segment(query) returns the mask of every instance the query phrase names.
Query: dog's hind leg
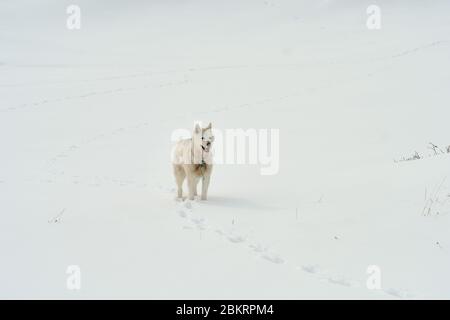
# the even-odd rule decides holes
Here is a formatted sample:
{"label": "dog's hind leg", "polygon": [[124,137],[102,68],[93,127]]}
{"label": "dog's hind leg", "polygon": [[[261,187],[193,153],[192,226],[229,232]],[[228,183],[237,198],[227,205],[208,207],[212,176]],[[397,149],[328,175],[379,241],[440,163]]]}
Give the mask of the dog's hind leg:
{"label": "dog's hind leg", "polygon": [[174,174],[176,179],[177,187],[177,194],[178,198],[182,198],[182,187],[186,174],[182,166],[180,165],[174,165]]}

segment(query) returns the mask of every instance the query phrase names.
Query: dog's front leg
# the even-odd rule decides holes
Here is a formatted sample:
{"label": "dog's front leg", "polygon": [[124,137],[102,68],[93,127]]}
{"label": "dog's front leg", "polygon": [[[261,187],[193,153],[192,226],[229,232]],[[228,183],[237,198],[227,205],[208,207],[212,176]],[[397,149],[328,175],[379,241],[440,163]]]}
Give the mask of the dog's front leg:
{"label": "dog's front leg", "polygon": [[194,200],[195,191],[196,185],[195,177],[191,174],[188,174],[187,177],[188,186],[189,200]]}
{"label": "dog's front leg", "polygon": [[210,175],[204,175],[202,179],[202,189],[201,200],[207,200],[207,194],[210,181]]}

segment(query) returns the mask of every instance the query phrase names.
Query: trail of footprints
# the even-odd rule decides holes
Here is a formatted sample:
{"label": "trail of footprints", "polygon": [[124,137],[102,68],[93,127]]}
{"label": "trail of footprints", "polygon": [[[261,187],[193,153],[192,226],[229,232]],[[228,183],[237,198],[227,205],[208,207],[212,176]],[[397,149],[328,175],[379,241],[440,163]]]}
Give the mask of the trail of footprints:
{"label": "trail of footprints", "polygon": [[82,93],[83,94],[72,95],[59,98],[47,98],[32,102],[0,109],[0,112],[8,112],[12,111],[36,108],[49,104],[55,103],[59,103],[72,100],[83,99],[89,98],[93,96],[107,95],[119,93],[135,91],[152,88],[162,88],[187,85],[188,81],[185,79],[180,81],[171,81],[163,83],[153,84],[147,84],[142,86],[132,87],[122,87],[111,89],[102,90]]}
{"label": "trail of footprints", "polygon": [[193,201],[185,200],[186,201],[176,200],[177,207],[176,210],[177,214],[189,223],[182,228],[185,229],[196,229],[202,231],[209,231],[214,233],[225,240],[235,244],[246,245],[247,248],[266,260],[276,264],[283,264],[285,261],[277,254],[269,250],[268,246],[264,246],[260,243],[250,241],[248,236],[240,233],[233,225],[229,230],[225,228],[211,226],[206,222],[206,218],[197,214],[194,209],[195,204]]}
{"label": "trail of footprints", "polygon": [[[176,198],[176,212],[181,219],[184,219],[186,223],[182,228],[187,230],[210,231],[220,236],[225,240],[237,245],[244,246],[250,251],[259,256],[260,258],[272,263],[286,266],[292,268],[293,266],[288,263],[285,259],[275,252],[269,250],[269,246],[264,245],[260,242],[250,240],[248,236],[237,231],[236,227],[226,228],[216,227],[208,224],[205,217],[200,215],[195,212],[196,201],[182,200]],[[307,264],[293,267],[297,271],[304,272],[315,277],[317,280],[346,287],[360,288],[366,285],[360,281],[351,279],[341,275],[334,275],[323,269],[318,265],[314,264],[310,265]],[[381,289],[381,292],[392,296],[396,298],[405,299],[411,299],[418,296],[409,291],[391,288]]]}

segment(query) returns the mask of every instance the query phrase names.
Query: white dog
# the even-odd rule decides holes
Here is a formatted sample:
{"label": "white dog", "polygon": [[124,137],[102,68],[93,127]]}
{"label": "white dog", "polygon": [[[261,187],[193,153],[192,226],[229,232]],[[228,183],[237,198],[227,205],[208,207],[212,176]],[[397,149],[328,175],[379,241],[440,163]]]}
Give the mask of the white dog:
{"label": "white dog", "polygon": [[182,198],[182,185],[186,177],[187,178],[188,190],[188,198],[192,201],[196,195],[197,197],[197,185],[201,177],[202,180],[202,188],[201,199],[206,201],[212,170],[212,152],[211,150],[214,139],[212,132],[212,126],[211,123],[206,128],[202,128],[197,124],[195,127],[192,138],[180,140],[176,145],[174,154],[173,165],[174,173],[178,189],[178,198]]}

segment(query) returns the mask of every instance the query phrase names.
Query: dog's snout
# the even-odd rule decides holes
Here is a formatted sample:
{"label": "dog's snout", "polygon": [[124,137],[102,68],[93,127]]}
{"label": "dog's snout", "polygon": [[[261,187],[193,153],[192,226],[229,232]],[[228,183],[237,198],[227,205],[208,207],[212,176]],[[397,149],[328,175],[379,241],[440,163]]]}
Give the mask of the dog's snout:
{"label": "dog's snout", "polygon": [[207,144],[207,146],[210,146],[211,144],[212,143],[208,141]]}

